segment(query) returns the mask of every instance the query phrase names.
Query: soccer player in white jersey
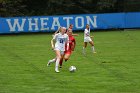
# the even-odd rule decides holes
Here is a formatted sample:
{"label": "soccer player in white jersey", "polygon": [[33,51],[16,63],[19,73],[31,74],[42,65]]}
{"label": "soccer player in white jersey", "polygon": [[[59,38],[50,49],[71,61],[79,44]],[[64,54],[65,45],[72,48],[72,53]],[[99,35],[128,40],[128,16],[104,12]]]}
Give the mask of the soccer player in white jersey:
{"label": "soccer player in white jersey", "polygon": [[65,47],[65,45],[68,40],[68,36],[66,33],[65,35],[66,29],[65,27],[61,27],[60,30],[60,32],[54,35],[53,39],[51,40],[52,50],[53,48],[56,54],[56,58],[55,58],[51,60],[49,60],[47,65],[48,65],[49,67],[50,63],[56,62],[55,67],[55,72],[59,72],[59,69],[58,68],[61,57],[64,55]]}
{"label": "soccer player in white jersey", "polygon": [[84,31],[84,40],[83,53],[85,56],[85,48],[87,47],[87,43],[90,43],[91,44],[91,48],[93,53],[97,53],[95,51],[94,44],[91,38],[93,38],[93,36],[90,36],[90,27],[88,23],[86,26],[86,29]]}

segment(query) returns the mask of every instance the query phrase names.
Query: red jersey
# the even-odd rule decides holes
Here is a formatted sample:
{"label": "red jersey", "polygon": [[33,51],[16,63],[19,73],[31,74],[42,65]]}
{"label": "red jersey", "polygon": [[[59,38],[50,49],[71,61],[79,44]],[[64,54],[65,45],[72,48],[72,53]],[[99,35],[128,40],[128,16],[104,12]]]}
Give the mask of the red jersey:
{"label": "red jersey", "polygon": [[69,39],[65,46],[65,50],[68,51],[72,51],[72,48],[74,48],[74,44],[76,44],[75,38],[73,36],[69,36]]}

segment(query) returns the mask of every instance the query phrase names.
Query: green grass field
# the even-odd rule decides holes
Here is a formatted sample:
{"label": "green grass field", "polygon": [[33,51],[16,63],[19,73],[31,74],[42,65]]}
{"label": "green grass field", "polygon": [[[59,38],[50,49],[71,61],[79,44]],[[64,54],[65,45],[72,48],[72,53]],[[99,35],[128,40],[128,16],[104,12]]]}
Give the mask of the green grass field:
{"label": "green grass field", "polygon": [[[140,31],[120,31],[102,32],[93,32],[94,36],[95,48],[98,54],[92,54],[90,50],[91,50],[90,45],[88,45],[86,53],[88,55],[84,56],[82,54],[83,36],[83,32],[77,33],[80,35],[76,37],[77,42],[77,46],[70,59],[68,62],[64,62],[63,66],[64,67],[60,69],[60,73],[54,73],[54,63],[49,67],[46,66],[48,60],[53,58],[55,55],[53,51],[51,50],[50,41],[52,37],[51,34],[39,34],[5,35],[0,35],[0,93],[140,93]],[[67,70],[71,65],[75,65],[77,67],[77,71],[75,73],[71,73]]]}

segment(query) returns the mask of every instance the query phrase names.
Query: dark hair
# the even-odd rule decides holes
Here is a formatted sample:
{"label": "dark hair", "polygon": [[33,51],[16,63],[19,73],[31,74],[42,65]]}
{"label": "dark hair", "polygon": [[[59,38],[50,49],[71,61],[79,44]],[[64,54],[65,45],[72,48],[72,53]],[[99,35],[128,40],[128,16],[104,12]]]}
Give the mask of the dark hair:
{"label": "dark hair", "polygon": [[73,24],[68,25],[71,26],[73,26]]}

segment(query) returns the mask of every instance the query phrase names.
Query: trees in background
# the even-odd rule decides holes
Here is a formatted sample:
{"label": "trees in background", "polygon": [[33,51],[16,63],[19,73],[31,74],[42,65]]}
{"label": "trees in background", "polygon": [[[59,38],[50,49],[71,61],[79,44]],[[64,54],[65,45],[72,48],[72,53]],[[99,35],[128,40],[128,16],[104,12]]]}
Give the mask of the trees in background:
{"label": "trees in background", "polygon": [[136,0],[0,0],[0,16],[6,17],[17,16],[30,16],[47,15],[55,15],[72,14],[82,14],[89,13],[87,14],[96,13],[108,13],[119,12],[140,11],[140,1]]}
{"label": "trees in background", "polygon": [[1,0],[0,5],[0,16],[5,16],[3,17],[12,16],[19,16],[17,15],[23,16],[27,13],[28,13],[26,9],[24,8],[27,7],[23,2],[23,0]]}

